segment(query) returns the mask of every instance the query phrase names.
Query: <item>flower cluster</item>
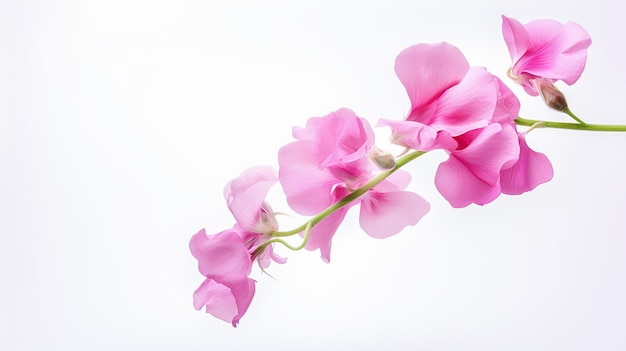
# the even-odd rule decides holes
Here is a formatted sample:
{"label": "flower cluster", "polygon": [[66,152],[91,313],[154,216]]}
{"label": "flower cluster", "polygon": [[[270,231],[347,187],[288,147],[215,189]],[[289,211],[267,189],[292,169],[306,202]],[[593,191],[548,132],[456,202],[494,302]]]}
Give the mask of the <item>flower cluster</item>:
{"label": "flower cluster", "polygon": [[[280,243],[291,249],[319,250],[322,259],[329,263],[332,240],[348,211],[358,205],[360,226],[366,234],[375,238],[386,238],[416,224],[430,209],[429,202],[407,188],[412,176],[399,168],[428,152],[440,150],[449,157],[437,167],[434,183],[441,195],[454,207],[489,204],[501,194],[517,195],[531,190],[553,178],[552,165],[545,155],[530,149],[525,135],[537,125],[546,125],[550,122],[529,123],[519,117],[520,103],[514,94],[500,79],[483,68],[471,66],[458,48],[447,42],[432,44],[419,44],[406,48],[396,58],[395,71],[409,98],[412,108],[403,120],[381,119],[376,126],[390,128],[392,142],[407,149],[400,156],[394,156],[376,147],[373,130],[368,121],[346,107],[324,116],[310,118],[304,127],[293,127],[294,141],[282,147],[278,153],[278,171],[269,166],[259,166],[248,169],[225,186],[225,201],[236,222],[231,229],[208,236],[203,228],[190,241],[191,254],[198,260],[198,270],[206,278],[193,295],[194,306],[236,326],[248,308],[254,295],[256,281],[250,278],[253,262],[257,262],[262,270],[268,268],[271,261],[284,264],[285,260],[274,253],[274,244]],[[549,106],[572,116],[579,124],[567,124],[573,129],[594,129],[571,114],[563,95],[554,85],[558,80],[572,85],[580,76],[584,67],[590,39],[586,31],[574,23],[561,24],[551,20],[537,20],[524,25],[503,15],[503,35],[513,63],[507,74],[531,96],[541,95]],[[270,188],[278,181],[281,185],[291,210],[311,218],[301,226],[289,231],[280,231],[276,215],[265,199]],[[284,237],[301,235],[301,245],[294,247],[287,243]],[[531,125],[527,130],[518,130],[517,125]]]}

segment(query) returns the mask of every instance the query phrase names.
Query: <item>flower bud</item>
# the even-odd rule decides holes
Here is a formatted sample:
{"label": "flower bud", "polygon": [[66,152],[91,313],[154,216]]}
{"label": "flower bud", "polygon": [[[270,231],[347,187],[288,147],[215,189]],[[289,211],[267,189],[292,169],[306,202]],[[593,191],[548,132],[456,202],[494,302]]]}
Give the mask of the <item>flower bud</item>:
{"label": "flower bud", "polygon": [[369,158],[379,169],[386,170],[394,168],[396,165],[395,158],[390,154],[381,150],[374,146],[369,152]]}
{"label": "flower bud", "polygon": [[557,89],[550,80],[543,78],[536,78],[531,80],[533,84],[536,89],[540,94],[547,106],[551,108],[561,112],[565,111],[568,107],[564,94]]}

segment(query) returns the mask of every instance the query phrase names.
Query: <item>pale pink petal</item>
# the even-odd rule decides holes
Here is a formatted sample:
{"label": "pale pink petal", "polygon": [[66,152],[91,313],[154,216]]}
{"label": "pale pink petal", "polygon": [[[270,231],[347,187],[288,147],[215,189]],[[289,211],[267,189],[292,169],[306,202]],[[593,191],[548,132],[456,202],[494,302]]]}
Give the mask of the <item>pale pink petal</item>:
{"label": "pale pink petal", "polygon": [[[278,180],[275,169],[269,166],[256,166],[245,171],[237,178],[228,183],[224,189],[224,193],[228,207],[238,223],[246,230],[254,231],[258,229],[259,224],[261,220],[260,216],[263,212],[262,208],[268,191]],[[271,219],[273,219],[273,213],[270,213]]]}
{"label": "pale pink petal", "polygon": [[215,317],[225,321],[231,323],[233,319],[238,313],[237,305],[234,297],[230,289],[224,285],[219,283],[212,279],[205,279],[198,289],[193,293],[193,304],[195,309],[200,310],[204,307],[206,307],[206,312],[209,313]]}
{"label": "pale pink petal", "polygon": [[435,184],[440,193],[448,200],[453,207],[464,207],[472,203],[481,205],[493,201],[500,193],[500,187],[499,180],[501,171],[504,166],[515,162],[519,154],[519,146],[515,130],[510,125],[501,125],[496,123],[479,130],[468,133],[457,139],[468,139],[460,140],[460,144],[465,145],[464,149],[452,151],[449,159],[438,167],[435,177]]}
{"label": "pale pink petal", "polygon": [[498,97],[495,110],[492,117],[491,122],[503,124],[515,125],[515,119],[519,118],[520,103],[518,99],[512,91],[498,78],[494,76],[498,86]]}
{"label": "pale pink petal", "polygon": [[291,208],[297,212],[304,215],[314,215],[327,207],[333,203],[334,199],[331,193],[333,186],[341,182],[331,174],[320,169],[315,160],[316,151],[314,142],[310,140],[304,140],[291,143],[282,147],[279,151],[279,179],[287,198],[288,203]]}
{"label": "pale pink petal", "polygon": [[[436,99],[447,89],[461,81],[469,68],[469,64],[459,49],[445,42],[436,44],[420,44],[412,46],[404,50],[397,56],[395,64],[395,72],[407,91],[413,110],[419,109]],[[413,120],[428,124],[428,122],[414,117]]]}
{"label": "pale pink petal", "polygon": [[492,75],[482,68],[473,67],[468,70],[466,75],[460,83],[451,87],[443,93],[437,102],[437,106],[430,123],[430,127],[436,130],[444,130],[448,132],[453,136],[457,136],[469,131],[486,126],[494,113],[498,96],[498,86]]}
{"label": "pale pink petal", "polygon": [[438,149],[453,149],[457,147],[457,144],[449,133],[438,132],[429,126],[415,121],[401,121],[381,119],[376,126],[387,126],[391,128],[392,132],[392,142],[396,144],[408,147],[416,150],[427,151]]}
{"label": "pale pink petal", "polygon": [[537,20],[526,25],[529,35],[537,40],[537,46],[533,51],[532,56],[524,57],[518,63],[520,70],[536,76],[556,80],[561,80],[570,85],[577,81],[585,68],[587,55],[587,49],[591,43],[590,37],[586,30],[576,23],[570,22],[563,25],[555,21],[549,20]]}
{"label": "pale pink petal", "polygon": [[500,180],[503,194],[518,195],[531,190],[540,184],[547,182],[553,178],[553,168],[548,158],[542,153],[536,152],[529,148],[526,142],[524,133],[519,134],[520,153],[518,161],[511,167],[502,171]]}
{"label": "pale pink petal", "polygon": [[205,230],[203,229],[191,237],[189,246],[192,254],[198,261],[198,269],[203,275],[221,282],[227,282],[239,280],[248,276],[251,270],[251,261],[250,256],[241,238],[238,233],[232,230],[227,230],[207,237]]}
{"label": "pale pink petal", "polygon": [[530,46],[530,40],[527,31],[521,23],[516,20],[502,15],[502,28],[503,36],[509,52],[512,61],[517,62],[526,52]]}
{"label": "pale pink petal", "polygon": [[[313,227],[310,233],[309,239],[305,247],[309,250],[313,250],[320,249],[320,253],[322,260],[329,264],[330,260],[330,251],[332,243],[332,239],[339,226],[345,217],[350,207],[355,204],[349,204],[332,213],[314,226]],[[334,191],[334,195],[337,201],[349,194],[349,192],[344,188],[338,188]]]}
{"label": "pale pink petal", "polygon": [[429,211],[430,207],[429,203],[420,196],[414,193],[406,191],[378,192],[376,191],[370,191],[361,201],[360,217],[359,218],[361,228],[369,235],[375,238],[385,238],[398,233],[407,226],[413,226]]}
{"label": "pale pink petal", "polygon": [[590,37],[586,30],[576,23],[570,22],[563,24],[553,20],[537,20],[524,25],[515,20],[503,16],[503,35],[510,52],[513,63],[511,70],[515,80],[523,86],[527,93],[534,96],[538,95],[537,91],[529,81],[534,78],[541,77],[553,82],[561,80],[570,85],[577,81],[585,67],[587,55],[587,49],[591,43]]}
{"label": "pale pink petal", "polygon": [[500,188],[499,183],[493,184],[489,184],[477,177],[459,160],[455,157],[451,155],[449,159],[439,165],[435,177],[435,184],[438,190],[451,205],[453,207],[458,208],[465,207],[473,203],[481,205],[491,202],[499,196],[500,192]]}
{"label": "pale pink petal", "polygon": [[250,304],[255,293],[255,280],[248,278],[230,285],[230,287],[236,302],[238,312],[236,316],[232,319],[232,323],[233,327],[237,327],[237,325],[247,310]]}
{"label": "pale pink petal", "polygon": [[462,141],[468,145],[461,150],[453,150],[451,156],[463,163],[472,174],[490,186],[494,186],[498,182],[501,170],[504,165],[517,159],[519,154],[519,145],[516,132],[511,126],[494,123],[482,129],[468,133],[457,139],[465,138],[470,139]]}

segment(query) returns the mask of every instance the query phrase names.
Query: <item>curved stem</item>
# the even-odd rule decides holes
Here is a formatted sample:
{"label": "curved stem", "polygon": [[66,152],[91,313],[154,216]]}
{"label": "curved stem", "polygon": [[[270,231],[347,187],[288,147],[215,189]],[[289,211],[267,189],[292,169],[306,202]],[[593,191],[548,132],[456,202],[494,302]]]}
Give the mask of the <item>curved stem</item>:
{"label": "curved stem", "polygon": [[566,106],[564,110],[562,112],[566,114],[572,118],[579,123],[583,125],[586,125],[587,123],[583,121],[579,118]]}
{"label": "curved stem", "polygon": [[[256,250],[262,250],[268,245],[274,242],[280,243],[292,250],[301,250],[306,244],[312,227],[337,210],[347,205],[361,196],[374,187],[393,173],[411,161],[426,153],[425,151],[414,151],[405,155],[396,161],[396,165],[391,169],[381,172],[357,189],[321,212],[302,225],[292,230],[284,232],[274,232],[269,234],[275,238],[269,240],[263,244]],[[302,243],[298,247],[293,247],[280,238],[290,236],[301,232],[306,231]]]}
{"label": "curved stem", "polygon": [[610,125],[581,123],[567,123],[536,120],[521,118],[522,117],[515,119],[516,125],[531,126],[538,123],[541,123],[543,127],[552,128],[562,129],[579,130],[594,131],[615,132],[626,132],[626,125]]}

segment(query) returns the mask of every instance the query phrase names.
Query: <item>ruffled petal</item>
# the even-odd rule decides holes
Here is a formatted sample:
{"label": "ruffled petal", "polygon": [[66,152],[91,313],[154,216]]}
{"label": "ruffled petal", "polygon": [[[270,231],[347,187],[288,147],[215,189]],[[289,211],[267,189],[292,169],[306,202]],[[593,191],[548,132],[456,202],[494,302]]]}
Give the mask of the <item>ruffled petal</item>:
{"label": "ruffled petal", "polygon": [[[420,109],[437,98],[447,89],[461,81],[469,68],[469,64],[459,49],[446,42],[435,44],[420,44],[412,46],[404,50],[397,56],[395,64],[395,72],[407,91],[413,110]],[[411,119],[427,124],[429,122],[416,118]]]}
{"label": "ruffled petal", "polygon": [[461,82],[451,87],[443,93],[437,102],[437,106],[430,123],[430,127],[436,130],[443,130],[448,132],[453,136],[457,136],[469,131],[486,126],[493,115],[495,109],[498,96],[498,86],[492,75],[482,68],[472,67],[467,72],[467,73]]}
{"label": "ruffled petal", "polygon": [[526,52],[530,46],[530,40],[525,27],[515,19],[509,18],[503,15],[502,18],[502,28],[503,36],[509,52],[512,62],[517,62]]}
{"label": "ruffled petal", "polygon": [[227,322],[231,323],[233,319],[238,313],[237,304],[230,288],[211,279],[205,279],[198,289],[193,293],[193,305],[196,310],[201,310],[204,306],[206,309],[206,313],[209,313],[215,317]]}
{"label": "ruffled petal", "polygon": [[[337,210],[326,217],[312,228],[305,248],[312,251],[320,248],[320,254],[323,261],[329,264],[330,260],[330,251],[332,244],[332,239],[338,228],[348,211],[348,209],[355,204],[350,204]],[[337,188],[334,193],[336,200],[338,200],[350,193],[344,188]]]}
{"label": "ruffled petal", "polygon": [[255,293],[255,280],[248,278],[230,285],[230,288],[233,294],[237,307],[237,315],[232,319],[232,323],[233,327],[237,327],[239,321],[247,311]]}
{"label": "ruffled petal", "polygon": [[513,195],[518,195],[531,190],[543,183],[550,181],[553,176],[553,168],[548,158],[543,154],[530,149],[526,142],[524,133],[520,133],[519,137],[520,153],[518,161],[512,167],[502,170],[500,181],[503,193]]}
{"label": "ruffled petal", "polygon": [[436,149],[455,149],[457,144],[449,133],[445,132],[439,132],[427,125],[413,121],[401,121],[381,119],[376,126],[387,126],[391,128],[392,132],[392,142],[399,145],[422,151],[430,151]]}
{"label": "ruffled petal", "polygon": [[260,222],[264,219],[269,220],[273,220],[273,213],[266,214],[266,218],[260,218],[263,213],[269,206],[264,206],[264,200],[269,190],[278,180],[276,171],[273,167],[267,166],[256,166],[245,171],[237,178],[231,181],[225,186],[224,195],[229,209],[238,223],[246,230],[258,231]]}
{"label": "ruffled petal", "polygon": [[511,126],[494,123],[484,128],[462,136],[470,139],[465,149],[452,151],[452,156],[463,163],[470,172],[475,176],[491,186],[495,186],[499,179],[501,170],[505,164],[514,162],[518,158],[519,152],[519,144],[517,138],[517,134]]}
{"label": "ruffled petal", "polygon": [[465,207],[473,203],[481,205],[491,202],[499,196],[500,192],[500,187],[498,183],[492,185],[475,176],[465,164],[451,154],[449,159],[439,165],[435,177],[435,184],[438,190],[446,200],[450,203],[452,207],[459,208]]}
{"label": "ruffled petal", "polygon": [[250,256],[241,238],[237,232],[230,230],[225,231],[209,236],[206,235],[205,229],[203,229],[191,237],[189,246],[192,254],[198,261],[198,268],[201,273],[207,277],[220,282],[228,282],[240,280],[248,276],[251,270],[251,261]]}
{"label": "ruffled petal", "polygon": [[469,139],[462,142],[466,145],[464,149],[451,152],[450,158],[438,167],[435,177],[435,184],[440,193],[448,200],[453,207],[464,207],[472,203],[482,205],[493,201],[500,193],[500,186],[499,179],[502,168],[516,161],[519,154],[519,146],[515,130],[509,125],[492,124],[482,129],[465,134],[463,138]]}
{"label": "ruffled petal", "polygon": [[528,59],[522,58],[519,63],[520,69],[530,74],[554,80],[561,80],[570,85],[577,81],[585,68],[587,56],[587,48],[591,45],[591,40],[587,31],[576,23],[568,22],[563,25],[553,20],[539,20],[528,23],[526,27],[530,36],[537,38],[537,45]]}
{"label": "ruffled petal", "polygon": [[371,191],[362,199],[359,220],[361,228],[370,236],[376,238],[385,238],[398,233],[407,226],[412,226],[418,223],[421,218],[429,211],[430,207],[429,203],[417,194],[406,191],[399,191],[383,192]]}
{"label": "ruffled petal", "polygon": [[327,207],[333,203],[332,188],[341,181],[330,174],[321,170],[315,161],[315,143],[310,140],[303,140],[291,143],[282,147],[279,151],[278,157],[280,166],[279,171],[279,179],[287,198],[288,203],[291,208],[302,215],[314,215]]}

